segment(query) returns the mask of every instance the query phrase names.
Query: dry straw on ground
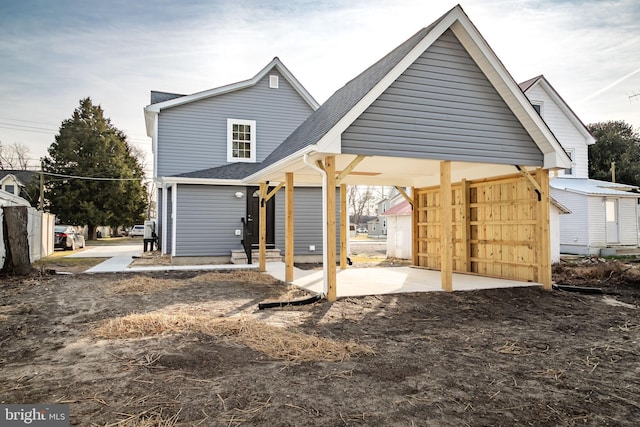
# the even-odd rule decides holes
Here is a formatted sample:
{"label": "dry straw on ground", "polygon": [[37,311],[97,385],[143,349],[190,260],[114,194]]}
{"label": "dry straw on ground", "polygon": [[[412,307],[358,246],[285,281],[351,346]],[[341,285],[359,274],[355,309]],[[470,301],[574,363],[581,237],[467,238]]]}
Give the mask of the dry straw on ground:
{"label": "dry straw on ground", "polygon": [[129,338],[138,338],[169,333],[201,333],[212,336],[220,337],[243,344],[272,358],[299,362],[322,361],[341,361],[360,354],[373,354],[373,350],[368,346],[352,342],[340,342],[325,338],[287,330],[245,318],[213,318],[205,316],[196,316],[181,314],[171,315],[160,313],[150,313],[146,314],[135,314],[107,321],[94,332],[97,336],[110,339]]}
{"label": "dry straw on ground", "polygon": [[253,284],[262,284],[262,285],[279,283],[279,281],[268,274],[262,273],[255,270],[237,270],[233,271],[218,271],[206,272],[190,279],[191,282],[218,282],[227,280],[237,282]]}
{"label": "dry straw on ground", "polygon": [[277,284],[278,280],[269,275],[264,274],[254,271],[244,271],[225,272],[206,272],[189,279],[175,279],[171,280],[165,279],[155,278],[143,275],[131,277],[120,280],[114,284],[109,293],[113,295],[143,295],[158,292],[163,290],[174,289],[186,286],[193,283],[203,283],[214,282],[218,283],[225,280],[252,284]]}
{"label": "dry straw on ground", "polygon": [[181,287],[187,284],[186,281],[159,279],[146,276],[134,276],[136,277],[125,278],[115,283],[113,287],[108,292],[113,295],[143,295],[169,289],[173,289]]}

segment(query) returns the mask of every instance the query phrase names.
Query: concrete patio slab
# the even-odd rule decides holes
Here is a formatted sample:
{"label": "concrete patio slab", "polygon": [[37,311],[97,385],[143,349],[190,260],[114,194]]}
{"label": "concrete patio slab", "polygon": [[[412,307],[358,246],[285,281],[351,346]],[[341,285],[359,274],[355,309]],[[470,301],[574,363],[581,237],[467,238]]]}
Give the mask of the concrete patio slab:
{"label": "concrete patio slab", "polygon": [[[373,268],[350,268],[337,271],[337,298],[345,297],[416,292],[442,292],[440,272],[412,267],[375,267]],[[134,256],[139,256],[142,251],[141,245],[109,246],[95,247],[72,255],[68,257],[110,257],[110,259],[89,269],[87,273],[140,272],[163,271],[257,269],[259,264],[173,265],[156,265],[129,267]],[[453,273],[453,291],[461,291],[532,286],[543,286],[538,283],[533,283],[465,274]],[[293,285],[314,293],[323,294],[323,270],[303,270],[295,267]],[[285,281],[285,264],[281,262],[267,262],[267,273],[279,280]]]}
{"label": "concrete patio slab", "polygon": [[[337,271],[337,298],[343,297],[415,292],[442,292],[440,272],[431,270],[409,267],[377,267],[373,268],[353,268]],[[502,288],[537,286],[543,286],[538,283],[516,281],[512,280],[492,278],[481,276],[453,273],[453,291],[463,291]],[[314,293],[324,293],[323,286],[323,270],[305,270],[295,269],[293,284]],[[284,263],[267,263],[267,272],[277,279],[284,281],[285,275]]]}

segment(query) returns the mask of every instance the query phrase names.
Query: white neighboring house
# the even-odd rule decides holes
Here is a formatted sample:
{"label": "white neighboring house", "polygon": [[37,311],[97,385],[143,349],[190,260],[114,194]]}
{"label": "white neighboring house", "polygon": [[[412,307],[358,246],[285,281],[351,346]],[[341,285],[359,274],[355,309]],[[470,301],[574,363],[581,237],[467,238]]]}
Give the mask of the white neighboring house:
{"label": "white neighboring house", "polygon": [[0,189],[0,269],[4,264],[4,260],[6,255],[6,251],[4,246],[3,227],[3,212],[2,207],[15,206],[23,206],[27,208],[28,214],[28,222],[27,226],[30,256],[30,261],[33,262],[49,255],[54,252],[54,232],[55,216],[35,209],[30,204],[26,199],[12,193]]}
{"label": "white neighboring house", "polygon": [[411,259],[412,225],[412,208],[409,202],[401,197],[398,202],[381,214],[387,221],[387,257],[406,259]]}
{"label": "white neighboring house", "polygon": [[521,82],[520,87],[554,134],[572,160],[572,167],[559,172],[550,180],[550,196],[572,212],[559,218],[559,244],[561,253],[588,255],[612,255],[631,249],[638,249],[639,238],[638,217],[638,204],[640,197],[637,187],[627,185],[588,179],[588,146],[596,142],[585,126],[543,75]]}

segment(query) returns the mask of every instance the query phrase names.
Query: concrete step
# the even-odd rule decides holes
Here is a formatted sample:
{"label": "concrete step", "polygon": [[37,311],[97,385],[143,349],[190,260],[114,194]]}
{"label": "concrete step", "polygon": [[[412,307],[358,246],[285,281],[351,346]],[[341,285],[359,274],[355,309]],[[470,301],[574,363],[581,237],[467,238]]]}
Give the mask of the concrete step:
{"label": "concrete step", "polygon": [[[248,260],[246,254],[244,250],[231,250],[231,263],[236,264],[247,264]],[[279,249],[267,249],[266,254],[266,262],[282,262],[282,256]],[[252,249],[252,260],[253,264],[257,264],[259,261],[259,249]]]}

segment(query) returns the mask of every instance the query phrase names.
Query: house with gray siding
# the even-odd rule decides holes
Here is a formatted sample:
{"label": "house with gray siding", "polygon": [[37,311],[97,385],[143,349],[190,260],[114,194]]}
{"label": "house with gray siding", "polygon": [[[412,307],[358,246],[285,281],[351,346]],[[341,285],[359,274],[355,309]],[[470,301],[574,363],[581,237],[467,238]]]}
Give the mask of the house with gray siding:
{"label": "house with gray siding", "polygon": [[640,198],[637,187],[623,184],[588,179],[588,146],[597,142],[579,118],[544,76],[540,75],[520,84],[521,88],[536,110],[556,136],[571,159],[571,166],[557,171],[550,180],[551,196],[571,212],[568,214],[559,216],[559,249],[562,253],[586,255],[610,255],[639,249],[639,232],[638,205]]}
{"label": "house with gray siding", "polygon": [[[200,258],[223,262],[230,261],[232,251],[243,253],[243,240],[256,247],[257,243],[259,214],[258,187],[245,184],[242,179],[259,168],[262,161],[320,106],[280,60],[276,57],[251,79],[189,95],[152,91],[150,104],[144,110],[148,136],[152,138],[154,161],[153,177],[157,185],[158,222],[157,226],[162,253],[181,259]],[[317,259],[322,253],[322,223],[320,189],[311,187],[297,189],[295,254],[300,259]],[[284,250],[284,196],[278,193],[269,203],[267,217],[268,247],[278,250]]]}
{"label": "house with gray siding", "polygon": [[[285,254],[286,280],[293,280],[293,258],[322,253],[324,292],[330,302],[335,299],[337,248],[346,248],[347,213],[334,193],[346,194],[346,185],[379,185],[399,187],[452,189],[452,183],[475,181],[497,185],[505,176],[522,186],[521,196],[536,214],[534,239],[498,241],[494,244],[521,244],[524,251],[535,251],[523,264],[527,277],[509,266],[523,260],[502,260],[500,250],[472,256],[462,271],[482,273],[468,268],[490,268],[492,263],[504,265],[503,277],[538,281],[551,289],[548,212],[549,172],[571,167],[571,161],[554,135],[459,5],[429,24],[335,92],[321,107],[317,104],[277,58],[250,80],[187,96],[168,93],[152,93],[152,103],[145,110],[148,134],[153,140],[163,251],[177,257],[212,256],[225,257],[245,239],[256,237],[244,225],[256,223],[257,212],[266,219],[267,228],[260,227],[260,269],[264,272],[264,246],[295,248]],[[446,218],[441,225],[440,263],[443,289],[452,290],[453,223],[450,197],[443,197],[439,209]],[[411,253],[416,265],[425,266],[428,256],[417,247],[435,239],[429,237],[430,221],[412,221],[420,234]],[[425,198],[411,198],[413,220],[417,218],[416,211],[431,209]],[[478,244],[466,236],[464,247],[473,250]],[[347,268],[345,250],[340,255],[340,268]],[[515,204],[516,194],[509,194],[505,204]],[[530,221],[522,220],[524,229],[532,230]]]}

